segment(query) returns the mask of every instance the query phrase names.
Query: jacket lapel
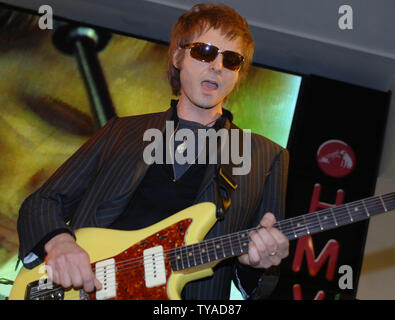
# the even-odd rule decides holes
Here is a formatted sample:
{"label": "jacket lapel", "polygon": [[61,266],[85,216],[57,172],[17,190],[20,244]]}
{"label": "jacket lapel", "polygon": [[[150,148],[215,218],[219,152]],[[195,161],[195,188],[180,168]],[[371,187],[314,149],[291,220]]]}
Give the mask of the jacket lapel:
{"label": "jacket lapel", "polygon": [[163,143],[161,139],[157,139],[153,142],[143,140],[144,134],[147,130],[151,129],[155,129],[159,130],[163,133],[166,126],[166,122],[172,118],[173,108],[169,108],[166,112],[160,113],[158,117],[152,117],[152,120],[145,122],[137,132],[137,141],[141,141],[142,143],[138,145],[138,151],[139,159],[137,160],[136,169],[135,173],[134,178],[131,184],[131,189],[134,190],[139,184],[145,175],[149,167],[149,165],[143,157],[144,150],[150,143],[154,143],[156,147],[157,146]]}

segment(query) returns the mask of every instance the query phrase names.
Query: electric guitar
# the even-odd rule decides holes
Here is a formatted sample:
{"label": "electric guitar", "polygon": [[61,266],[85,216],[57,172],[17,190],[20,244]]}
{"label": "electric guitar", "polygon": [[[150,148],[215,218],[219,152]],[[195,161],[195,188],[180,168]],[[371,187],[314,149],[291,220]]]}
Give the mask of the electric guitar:
{"label": "electric guitar", "polygon": [[[216,209],[214,203],[204,202],[193,206],[179,212],[149,227],[135,231],[124,231],[96,228],[84,228],[76,231],[77,243],[88,252],[94,273],[103,286],[102,290],[91,293],[87,293],[82,290],[66,290],[50,281],[43,264],[31,270],[22,268],[15,281],[9,297],[10,300],[22,299],[35,300],[61,299],[96,300],[126,300],[130,299],[153,300],[181,299],[180,295],[183,288],[190,281],[210,276],[213,272],[213,267],[223,259],[236,256],[248,252],[249,232],[257,228],[250,229],[202,241],[204,237],[216,221]],[[276,222],[274,226],[291,240],[367,219],[375,215],[395,211],[395,192],[380,196],[375,196],[334,207]]]}

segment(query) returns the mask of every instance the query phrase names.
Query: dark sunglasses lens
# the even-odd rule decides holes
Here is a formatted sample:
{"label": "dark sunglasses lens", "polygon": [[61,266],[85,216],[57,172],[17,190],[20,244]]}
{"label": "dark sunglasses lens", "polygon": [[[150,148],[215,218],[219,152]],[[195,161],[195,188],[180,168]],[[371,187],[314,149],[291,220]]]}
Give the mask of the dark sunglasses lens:
{"label": "dark sunglasses lens", "polygon": [[[200,61],[210,62],[215,60],[218,54],[218,48],[214,46],[208,44],[200,43],[195,43],[190,52],[192,57]],[[222,53],[223,55],[223,65],[227,68],[234,71],[238,71],[243,63],[243,57],[237,53],[232,51],[226,51]]]}
{"label": "dark sunglasses lens", "polygon": [[231,70],[235,71],[239,70],[243,61],[243,60],[242,56],[234,52],[226,51],[223,54],[223,66]]}
{"label": "dark sunglasses lens", "polygon": [[204,44],[198,44],[191,48],[191,55],[192,57],[201,61],[209,62],[213,61],[217,57],[218,51],[216,48],[210,45]]}

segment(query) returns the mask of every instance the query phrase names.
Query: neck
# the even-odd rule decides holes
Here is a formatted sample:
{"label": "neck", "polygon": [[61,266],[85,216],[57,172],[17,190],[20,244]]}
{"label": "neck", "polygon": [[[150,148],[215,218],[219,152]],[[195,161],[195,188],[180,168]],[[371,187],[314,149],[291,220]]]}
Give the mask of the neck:
{"label": "neck", "polygon": [[[290,241],[305,236],[340,227],[349,224],[368,219],[373,216],[383,213],[395,212],[395,191],[381,196],[373,196],[334,207],[282,220],[277,221],[274,226],[286,236]],[[249,234],[252,230],[257,230],[259,227],[245,230],[205,240],[197,243],[179,247],[172,250],[171,262],[173,270],[180,270],[238,255],[244,253],[248,252]]]}
{"label": "neck", "polygon": [[213,126],[216,120],[221,117],[222,113],[222,102],[210,108],[206,108],[195,105],[182,95],[179,100],[177,107],[177,111],[178,117],[189,121],[193,121],[209,127]]}

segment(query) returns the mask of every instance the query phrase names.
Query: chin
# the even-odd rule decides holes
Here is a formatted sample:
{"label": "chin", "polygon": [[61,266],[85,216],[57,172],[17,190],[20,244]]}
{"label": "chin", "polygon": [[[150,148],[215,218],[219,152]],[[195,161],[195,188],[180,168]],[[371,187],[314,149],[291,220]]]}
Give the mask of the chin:
{"label": "chin", "polygon": [[193,103],[197,106],[204,109],[211,109],[221,104],[222,100],[219,100],[215,99],[215,100],[211,98],[212,99],[204,99],[196,100],[196,103]]}

